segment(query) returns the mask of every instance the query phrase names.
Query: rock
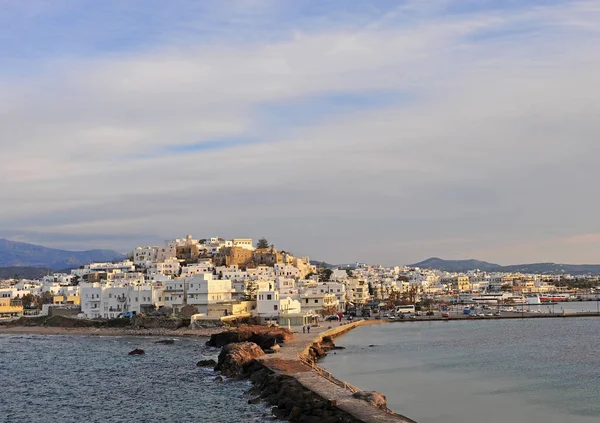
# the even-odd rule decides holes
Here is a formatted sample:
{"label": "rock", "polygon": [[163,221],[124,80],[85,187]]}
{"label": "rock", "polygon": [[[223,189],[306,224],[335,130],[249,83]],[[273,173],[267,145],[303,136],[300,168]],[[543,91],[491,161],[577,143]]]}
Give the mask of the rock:
{"label": "rock", "polygon": [[278,344],[276,344],[271,347],[271,350],[275,353],[279,352],[279,351],[281,348],[282,347]]}
{"label": "rock", "polygon": [[260,396],[249,400],[248,399],[248,404],[257,404],[261,402],[262,400]]}
{"label": "rock", "polygon": [[214,368],[217,364],[217,362],[215,360],[211,359],[207,360],[201,360],[197,362],[197,366],[200,367],[212,367]]}
{"label": "rock", "polygon": [[383,410],[387,410],[387,401],[386,397],[382,394],[377,392],[371,391],[372,392],[366,391],[358,391],[351,396],[365,401],[376,407],[377,407]]}
{"label": "rock", "polygon": [[163,344],[167,345],[174,344],[175,342],[175,340],[171,339],[165,339],[167,340],[163,340],[155,341],[155,344]]}
{"label": "rock", "polygon": [[293,421],[299,419],[302,414],[302,410],[297,406],[294,406],[291,411],[290,416],[289,414],[289,419]]}
{"label": "rock", "polygon": [[145,351],[142,349],[140,349],[136,348],[128,353],[128,355],[141,355],[145,354]]}
{"label": "rock", "polygon": [[334,350],[342,350],[346,349],[346,347],[340,346],[335,346],[331,349]]}
{"label": "rock", "polygon": [[367,347],[369,347],[374,348],[372,347],[376,347],[379,345],[371,344]]}
{"label": "rock", "polygon": [[222,382],[224,381],[223,377],[219,375],[220,376],[217,376],[214,380],[214,382]]}
{"label": "rock", "polygon": [[241,343],[229,344],[224,346],[220,352],[215,370],[220,371],[224,376],[233,377],[242,376],[245,372],[245,368],[253,363],[255,359],[264,355],[264,351],[256,344],[251,342],[243,342]]}
{"label": "rock", "polygon": [[264,350],[270,348],[276,344],[281,344],[293,339],[293,334],[287,328],[259,326],[241,326],[241,327],[225,331],[217,334],[213,334],[207,343],[208,346],[221,347],[231,343],[252,342],[258,345]]}

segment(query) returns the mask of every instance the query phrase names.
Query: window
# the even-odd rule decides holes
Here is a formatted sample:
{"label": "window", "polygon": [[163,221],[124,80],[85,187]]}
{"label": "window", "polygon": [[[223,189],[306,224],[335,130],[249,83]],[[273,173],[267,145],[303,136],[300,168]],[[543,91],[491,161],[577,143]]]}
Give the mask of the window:
{"label": "window", "polygon": [[318,303],[318,300],[316,299],[313,301],[316,303]]}
{"label": "window", "polygon": [[271,300],[272,299],[272,295],[271,294],[267,294],[267,300]]}
{"label": "window", "polygon": [[276,305],[274,305],[274,311],[277,311],[278,310],[278,306]]}

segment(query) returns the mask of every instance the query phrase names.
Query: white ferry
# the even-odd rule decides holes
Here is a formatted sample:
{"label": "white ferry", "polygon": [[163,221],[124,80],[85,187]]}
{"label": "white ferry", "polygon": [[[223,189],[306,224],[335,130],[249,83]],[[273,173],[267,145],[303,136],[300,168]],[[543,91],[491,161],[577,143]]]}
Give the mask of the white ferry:
{"label": "white ferry", "polygon": [[523,304],[527,302],[524,297],[520,295],[514,295],[514,294],[498,292],[499,293],[485,293],[471,298],[472,301],[479,304],[495,304],[504,303]]}

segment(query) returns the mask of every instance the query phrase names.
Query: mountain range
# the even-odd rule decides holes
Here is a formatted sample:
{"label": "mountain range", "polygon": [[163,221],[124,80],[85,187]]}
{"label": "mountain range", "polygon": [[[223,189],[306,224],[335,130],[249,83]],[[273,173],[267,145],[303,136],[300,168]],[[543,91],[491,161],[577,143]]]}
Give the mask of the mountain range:
{"label": "mountain range", "polygon": [[504,266],[497,264],[473,259],[465,260],[445,260],[437,257],[433,257],[421,262],[409,265],[411,267],[416,267],[428,269],[437,269],[452,272],[463,272],[477,269],[489,272],[515,272],[545,274],[554,273],[583,274],[600,274],[600,264],[572,264],[542,263],[538,263],[511,265]]}
{"label": "mountain range", "polygon": [[98,250],[76,251],[72,251],[50,248],[45,247],[28,243],[18,242],[0,238],[0,267],[43,267],[55,270],[74,268],[93,262],[102,262],[125,259],[126,255],[110,250],[96,249]]}

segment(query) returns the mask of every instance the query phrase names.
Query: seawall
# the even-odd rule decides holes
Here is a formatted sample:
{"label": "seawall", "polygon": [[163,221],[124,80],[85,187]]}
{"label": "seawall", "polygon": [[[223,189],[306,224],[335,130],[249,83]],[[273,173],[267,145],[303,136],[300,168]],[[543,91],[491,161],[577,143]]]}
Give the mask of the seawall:
{"label": "seawall", "polygon": [[[298,403],[292,404],[292,397],[299,398],[296,393],[290,396],[282,392],[283,399],[274,396],[275,392],[266,395],[272,405],[277,400],[277,406],[274,412],[276,416],[294,421],[318,422],[323,423],[327,421],[337,422],[386,423],[415,423],[413,420],[385,409],[380,408],[352,395],[360,389],[337,379],[333,375],[317,366],[312,360],[310,349],[313,344],[322,342],[324,337],[334,338],[365,323],[361,321],[336,326],[332,325],[321,328],[313,328],[313,333],[309,334],[295,333],[295,340],[282,345],[279,353],[265,356],[258,360],[261,365],[274,375],[271,380],[276,381],[280,378],[285,378],[286,382],[273,382],[274,385],[284,383],[289,385],[302,387],[308,397],[320,398],[321,402],[317,401],[318,408],[309,410],[306,406]],[[265,381],[269,376],[261,375],[261,396],[265,397]],[[321,418],[323,412],[318,410],[327,407],[328,419]],[[283,415],[279,411],[281,406],[286,407],[287,412]],[[293,417],[291,411],[294,407],[298,407]],[[293,393],[299,389],[291,387]]]}

